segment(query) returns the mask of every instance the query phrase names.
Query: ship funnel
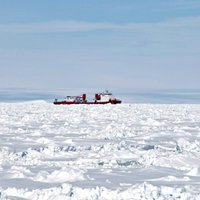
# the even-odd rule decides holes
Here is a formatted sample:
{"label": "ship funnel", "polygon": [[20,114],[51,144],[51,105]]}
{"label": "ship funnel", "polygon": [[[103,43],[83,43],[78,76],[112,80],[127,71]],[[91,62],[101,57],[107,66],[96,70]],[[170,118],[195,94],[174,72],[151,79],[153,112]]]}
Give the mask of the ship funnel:
{"label": "ship funnel", "polygon": [[83,101],[87,100],[86,99],[86,94],[83,94],[82,97]]}
{"label": "ship funnel", "polygon": [[95,94],[95,100],[100,100],[101,99],[100,94]]}

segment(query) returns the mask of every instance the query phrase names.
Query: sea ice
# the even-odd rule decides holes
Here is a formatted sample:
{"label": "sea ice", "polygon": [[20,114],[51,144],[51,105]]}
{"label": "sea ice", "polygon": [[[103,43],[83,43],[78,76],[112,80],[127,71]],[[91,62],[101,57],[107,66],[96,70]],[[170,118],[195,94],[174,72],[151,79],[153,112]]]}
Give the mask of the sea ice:
{"label": "sea ice", "polygon": [[200,199],[200,191],[199,187],[200,179],[200,104],[179,104],[175,105],[169,104],[132,104],[110,105],[73,105],[69,106],[63,105],[58,106],[42,101],[31,101],[33,102],[5,103],[0,103],[0,199],[98,199],[167,199]]}

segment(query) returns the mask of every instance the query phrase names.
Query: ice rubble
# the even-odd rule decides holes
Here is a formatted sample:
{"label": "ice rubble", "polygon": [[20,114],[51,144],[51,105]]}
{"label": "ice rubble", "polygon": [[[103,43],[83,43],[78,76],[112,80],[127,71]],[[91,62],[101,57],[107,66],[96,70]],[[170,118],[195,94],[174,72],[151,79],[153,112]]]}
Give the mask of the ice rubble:
{"label": "ice rubble", "polygon": [[22,103],[0,103],[0,199],[108,199],[200,199],[200,191],[199,187],[200,179],[200,105],[179,105],[137,104],[105,105],[82,105],[58,106],[42,101],[34,101]]}
{"label": "ice rubble", "polygon": [[68,199],[76,200],[78,199],[82,200],[87,199],[87,200],[102,199],[102,200],[107,199],[113,200],[120,199],[136,199],[134,200],[141,199],[145,200],[148,199],[156,199],[160,200],[167,199],[165,200],[184,199],[199,199],[200,197],[198,192],[191,194],[193,192],[193,188],[191,186],[187,186],[180,188],[174,188],[166,186],[162,186],[158,187],[144,182],[144,183],[135,185],[125,190],[115,189],[117,190],[110,190],[104,187],[86,188],[88,189],[74,187],[70,185],[65,183],[60,186],[55,188],[45,189],[38,189],[29,191],[25,189],[7,188],[1,195],[2,199],[6,198],[7,194],[12,194],[12,197],[16,197],[26,199],[59,199],[57,200]]}

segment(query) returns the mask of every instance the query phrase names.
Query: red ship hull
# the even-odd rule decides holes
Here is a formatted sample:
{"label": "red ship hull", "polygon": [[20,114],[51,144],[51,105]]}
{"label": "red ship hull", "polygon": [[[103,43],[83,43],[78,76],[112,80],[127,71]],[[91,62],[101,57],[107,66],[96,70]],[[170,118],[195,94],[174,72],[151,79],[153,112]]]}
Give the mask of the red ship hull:
{"label": "red ship hull", "polygon": [[100,105],[105,104],[121,104],[121,101],[119,100],[110,100],[112,101],[98,102],[97,101],[91,102],[86,102],[88,101],[84,102],[75,102],[61,101],[55,101],[54,104],[57,105],[66,105],[81,104],[102,104]]}

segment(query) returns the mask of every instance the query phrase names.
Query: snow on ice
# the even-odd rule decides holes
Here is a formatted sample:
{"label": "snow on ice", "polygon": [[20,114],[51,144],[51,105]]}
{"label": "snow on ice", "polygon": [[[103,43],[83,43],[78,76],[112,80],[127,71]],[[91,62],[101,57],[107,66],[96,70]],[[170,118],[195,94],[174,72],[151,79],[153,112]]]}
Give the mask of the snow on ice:
{"label": "snow on ice", "polygon": [[0,103],[0,199],[92,199],[161,199],[200,199],[200,105],[145,104],[98,105],[84,105],[58,106],[42,101],[19,103]]}

